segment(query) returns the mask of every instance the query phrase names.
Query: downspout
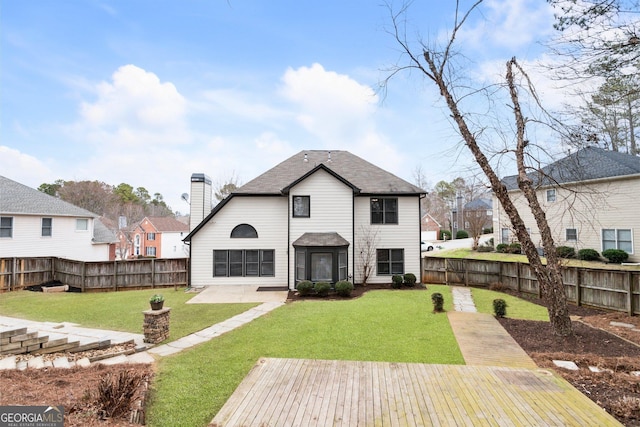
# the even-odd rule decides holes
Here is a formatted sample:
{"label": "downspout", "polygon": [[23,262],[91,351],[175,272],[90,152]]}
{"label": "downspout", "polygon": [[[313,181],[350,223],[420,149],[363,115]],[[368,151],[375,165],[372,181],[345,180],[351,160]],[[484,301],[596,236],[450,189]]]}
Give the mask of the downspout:
{"label": "downspout", "polygon": [[417,275],[418,283],[422,283],[422,258],[421,241],[422,243],[421,234],[421,221],[422,217],[421,206],[421,200],[426,198],[426,194],[420,194],[418,200],[418,227],[419,231],[418,232],[419,238],[418,243],[419,241],[419,249],[418,254],[419,252],[419,274]]}
{"label": "downspout", "polygon": [[[287,289],[291,290],[290,284],[291,286],[290,255],[290,249],[291,245],[290,238],[290,227],[291,211],[290,213],[291,205],[291,198],[289,197],[289,193],[286,194],[287,198],[287,248],[286,252],[287,258]],[[295,271],[294,274],[295,276]]]}
{"label": "downspout", "polygon": [[[356,250],[355,223],[355,192],[352,192],[352,245],[351,250],[352,256],[349,261],[351,265],[351,275],[352,279],[351,281],[355,286],[355,254]],[[347,280],[349,277],[349,272],[347,275]]]}

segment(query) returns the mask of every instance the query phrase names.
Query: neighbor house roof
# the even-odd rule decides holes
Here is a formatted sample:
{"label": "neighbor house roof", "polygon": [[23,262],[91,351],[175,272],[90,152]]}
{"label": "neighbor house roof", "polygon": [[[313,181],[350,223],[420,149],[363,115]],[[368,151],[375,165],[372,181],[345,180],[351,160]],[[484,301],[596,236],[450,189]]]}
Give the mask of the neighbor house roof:
{"label": "neighbor house roof", "polygon": [[101,217],[96,219],[94,223],[94,234],[93,241],[96,243],[117,243],[118,241],[117,237],[113,230],[109,228],[105,222],[105,218]]}
{"label": "neighbor house roof", "polygon": [[[596,147],[586,147],[542,168],[541,171],[533,172],[527,175],[532,179],[535,186],[544,186],[626,176],[640,174],[640,157],[624,153],[606,150]],[[517,175],[505,177],[502,181],[509,190],[517,189]]]}
{"label": "neighbor house roof", "polygon": [[307,150],[298,153],[277,165],[234,191],[233,194],[282,194],[287,192],[290,186],[319,168],[323,168],[353,187],[355,191],[365,194],[424,194],[424,190],[382,169],[347,151]]}
{"label": "neighbor house roof", "polygon": [[493,202],[492,199],[478,198],[471,201],[464,205],[464,209],[467,210],[491,210],[493,206]]}
{"label": "neighbor house roof", "polygon": [[[145,217],[154,227],[158,232],[188,232],[190,227],[186,224],[172,217]],[[142,223],[143,219],[139,224]]]}
{"label": "neighbor house roof", "polygon": [[98,217],[98,215],[57,198],[2,176],[0,176],[0,213],[6,215],[40,215],[61,216],[84,217]]}

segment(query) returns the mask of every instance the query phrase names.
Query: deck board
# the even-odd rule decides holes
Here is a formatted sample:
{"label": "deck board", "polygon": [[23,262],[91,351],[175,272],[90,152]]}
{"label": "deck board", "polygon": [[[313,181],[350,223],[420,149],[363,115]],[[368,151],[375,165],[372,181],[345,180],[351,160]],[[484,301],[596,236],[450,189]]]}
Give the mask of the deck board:
{"label": "deck board", "polygon": [[526,426],[545,425],[549,426],[620,425],[616,420],[561,378],[543,370],[537,369],[458,365],[431,365],[423,364],[262,358],[254,367],[212,421],[212,426],[404,426],[432,425],[437,426]]}

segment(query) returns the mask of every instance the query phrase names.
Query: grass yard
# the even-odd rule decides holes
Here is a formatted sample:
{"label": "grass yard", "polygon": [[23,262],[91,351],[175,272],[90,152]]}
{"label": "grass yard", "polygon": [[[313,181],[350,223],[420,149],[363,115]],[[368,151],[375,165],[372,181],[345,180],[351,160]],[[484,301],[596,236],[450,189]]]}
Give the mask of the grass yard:
{"label": "grass yard", "polygon": [[0,315],[22,318],[37,321],[64,322],[76,323],[85,327],[115,330],[142,334],[143,320],[142,311],[149,309],[149,297],[156,293],[161,293],[165,298],[165,307],[171,307],[171,327],[168,341],[172,341],[203,329],[258,305],[254,303],[236,304],[186,304],[195,294],[169,288],[163,289],[96,293],[49,293],[22,291],[3,293],[0,298]]}
{"label": "grass yard", "polygon": [[493,307],[493,300],[499,298],[504,300],[507,304],[507,313],[506,317],[515,319],[549,321],[547,309],[519,298],[506,294],[489,290],[476,288],[471,288],[473,300],[478,311],[483,313],[494,314]]}
{"label": "grass yard", "polygon": [[464,364],[463,359],[445,313],[433,314],[432,292],[441,292],[445,298],[445,310],[452,310],[451,292],[447,286],[431,285],[427,291],[370,291],[359,299],[340,301],[302,301],[288,304],[236,330],[189,350],[160,360],[158,374],[153,385],[147,421],[150,426],[190,426],[207,425],[260,357],[385,361],[449,364]]}

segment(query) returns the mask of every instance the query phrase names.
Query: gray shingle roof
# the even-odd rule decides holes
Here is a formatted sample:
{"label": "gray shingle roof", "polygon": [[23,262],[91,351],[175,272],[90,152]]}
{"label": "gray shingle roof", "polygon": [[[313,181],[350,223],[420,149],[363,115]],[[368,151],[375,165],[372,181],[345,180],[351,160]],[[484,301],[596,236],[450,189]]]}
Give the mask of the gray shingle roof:
{"label": "gray shingle roof", "polygon": [[425,193],[425,191],[394,175],[346,151],[306,150],[298,153],[237,189],[233,194],[279,194],[286,193],[289,187],[321,165],[363,194],[418,194]]}
{"label": "gray shingle roof", "polygon": [[18,214],[29,215],[70,216],[77,217],[98,217],[98,215],[59,199],[2,176],[0,176],[0,213],[4,215]]}
{"label": "gray shingle roof", "polygon": [[[533,172],[529,174],[533,181],[535,186],[543,186],[584,181],[640,174],[640,157],[628,154],[606,150],[596,147],[586,147],[542,168],[542,172]],[[517,189],[517,174],[503,178],[503,182],[509,190]]]}
{"label": "gray shingle roof", "polygon": [[337,247],[348,246],[350,243],[336,232],[318,233],[320,232],[308,232],[299,237],[296,241],[293,242],[293,246],[308,246],[331,247]]}
{"label": "gray shingle roof", "polygon": [[478,198],[477,198],[464,205],[464,209],[467,210],[491,210],[493,205],[493,203],[492,199]]}
{"label": "gray shingle roof", "polygon": [[97,243],[117,243],[118,241],[115,233],[110,229],[107,226],[99,217],[94,222],[94,234],[93,241]]}

